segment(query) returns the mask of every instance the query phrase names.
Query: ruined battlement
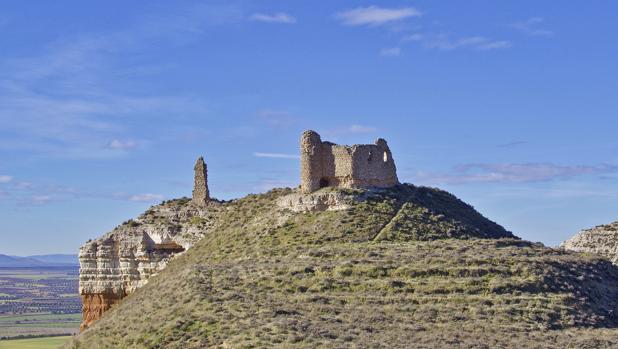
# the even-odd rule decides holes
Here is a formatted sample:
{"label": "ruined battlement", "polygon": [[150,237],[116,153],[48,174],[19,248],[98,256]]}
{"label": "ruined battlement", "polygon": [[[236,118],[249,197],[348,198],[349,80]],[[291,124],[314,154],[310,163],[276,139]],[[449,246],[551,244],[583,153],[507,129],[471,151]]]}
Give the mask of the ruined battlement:
{"label": "ruined battlement", "polygon": [[390,150],[385,140],[380,138],[373,144],[345,146],[323,141],[318,133],[314,131],[306,131],[302,134],[300,143],[301,161],[301,192],[309,193],[324,187],[358,188],[379,187],[388,187],[399,184],[394,161]]}

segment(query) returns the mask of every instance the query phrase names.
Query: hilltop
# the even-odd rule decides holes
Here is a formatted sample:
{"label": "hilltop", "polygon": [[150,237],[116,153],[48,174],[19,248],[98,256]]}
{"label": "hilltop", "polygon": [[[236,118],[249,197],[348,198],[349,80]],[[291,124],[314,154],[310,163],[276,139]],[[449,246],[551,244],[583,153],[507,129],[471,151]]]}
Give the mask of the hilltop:
{"label": "hilltop", "polygon": [[[618,299],[618,271],[611,263],[599,258],[551,248],[521,240],[452,195],[440,190],[404,184],[384,189],[358,189],[324,188],[310,194],[300,194],[298,190],[280,189],[219,204],[209,215],[189,221],[203,231],[203,237],[184,253],[173,256],[165,268],[107,312],[89,328],[64,347],[69,348],[130,348],[349,347],[440,347],[493,348],[498,347],[587,348],[618,346],[616,307]],[[192,205],[186,199],[165,205]]]}

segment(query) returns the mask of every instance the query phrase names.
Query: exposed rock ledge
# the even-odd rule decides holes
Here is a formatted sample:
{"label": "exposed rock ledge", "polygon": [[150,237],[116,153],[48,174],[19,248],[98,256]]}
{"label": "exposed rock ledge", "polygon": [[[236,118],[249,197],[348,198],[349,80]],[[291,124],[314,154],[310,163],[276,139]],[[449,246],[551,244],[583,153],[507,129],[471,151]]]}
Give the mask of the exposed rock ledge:
{"label": "exposed rock ledge", "polygon": [[294,212],[308,212],[329,211],[344,210],[349,208],[355,201],[359,201],[359,196],[340,190],[323,189],[317,192],[306,194],[296,192],[282,197],[277,200],[277,205],[281,208],[290,210]]}
{"label": "exposed rock ledge", "polygon": [[165,202],[151,208],[138,218],[124,223],[98,239],[89,241],[81,247],[79,252],[80,270],[79,290],[83,306],[83,316],[82,331],[98,318],[107,310],[126,296],[145,284],[150,277],[162,269],[173,256],[188,249],[208,231],[212,223],[212,218],[222,206],[212,201],[207,207],[199,207],[190,203],[189,198]]}
{"label": "exposed rock ledge", "polygon": [[614,264],[618,264],[618,221],[607,225],[603,225],[590,229],[584,230],[564,242],[559,246],[565,249],[580,252],[594,253],[608,259]]}

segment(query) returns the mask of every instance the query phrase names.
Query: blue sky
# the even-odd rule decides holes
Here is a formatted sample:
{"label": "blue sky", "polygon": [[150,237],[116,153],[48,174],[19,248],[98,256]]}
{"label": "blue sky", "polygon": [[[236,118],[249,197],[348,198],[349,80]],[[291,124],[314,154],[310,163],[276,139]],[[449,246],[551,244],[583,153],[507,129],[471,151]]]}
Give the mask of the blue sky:
{"label": "blue sky", "polygon": [[618,220],[618,43],[618,4],[613,1],[582,2],[522,1],[276,1],[5,1],[0,8],[0,253],[19,255],[76,251],[82,243],[109,230],[161,200],[191,195],[193,162],[202,154],[208,163],[210,192],[218,198],[230,199],[280,186],[295,186],[299,183],[298,138],[304,129],[315,129],[327,140],[342,143],[370,143],[380,136],[389,140],[401,181],[444,188],[523,238],[555,245],[581,229]]}

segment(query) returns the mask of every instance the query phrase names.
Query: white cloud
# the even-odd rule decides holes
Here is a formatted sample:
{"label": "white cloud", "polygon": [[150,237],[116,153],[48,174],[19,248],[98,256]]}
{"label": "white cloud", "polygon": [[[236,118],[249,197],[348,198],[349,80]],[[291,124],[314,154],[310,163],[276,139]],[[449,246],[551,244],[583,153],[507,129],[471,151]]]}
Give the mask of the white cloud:
{"label": "white cloud", "polygon": [[422,15],[422,13],[413,7],[397,8],[383,8],[376,6],[371,6],[367,7],[361,7],[338,13],[336,16],[343,24],[351,26],[359,26],[363,25],[372,26],[378,26],[412,17],[417,17]]}
{"label": "white cloud", "polygon": [[509,26],[527,35],[534,36],[539,36],[548,37],[553,36],[554,33],[552,31],[542,28],[538,28],[544,21],[544,19],[540,17],[532,17],[524,21],[513,23]]}
{"label": "white cloud", "polygon": [[49,183],[32,183],[12,180],[9,185],[2,186],[0,189],[0,196],[4,199],[8,199],[21,206],[43,205],[53,202],[60,202],[85,199],[110,200],[110,199],[131,201],[136,202],[147,202],[160,201],[165,198],[163,195],[150,193],[140,193],[134,194],[122,192],[112,193],[90,189],[88,190],[83,190],[76,187],[59,184]]}
{"label": "white cloud", "polygon": [[393,47],[391,48],[384,48],[380,50],[379,55],[383,57],[396,57],[401,55],[401,51],[400,47]]}
{"label": "white cloud", "polygon": [[288,14],[281,12],[273,14],[253,13],[249,18],[250,20],[255,21],[270,23],[276,23],[291,24],[296,23],[296,18]]}
{"label": "white cloud", "polygon": [[266,124],[271,127],[276,128],[287,128],[298,122],[298,118],[286,111],[267,109],[258,111],[258,116],[261,122]]}
{"label": "white cloud", "polygon": [[416,34],[411,34],[403,37],[402,40],[403,41],[405,42],[410,41],[420,41],[424,39],[424,35],[419,33],[414,33]]}
{"label": "white cloud", "polygon": [[563,179],[567,179],[583,175],[599,175],[618,172],[618,167],[605,165],[599,166],[568,166],[545,163],[507,164],[466,164],[455,167],[453,173],[449,174],[423,173],[418,173],[418,179],[423,182],[438,184],[492,183],[500,183],[509,182],[513,183],[536,182],[542,182]]}
{"label": "white cloud", "polygon": [[512,45],[512,43],[508,41],[504,40],[499,40],[501,41],[489,41],[489,42],[478,45],[477,48],[481,50],[488,50],[499,49],[510,48]]}
{"label": "white cloud", "polygon": [[147,202],[160,201],[164,199],[164,196],[159,194],[145,193],[143,194],[138,194],[130,195],[126,197],[129,201],[140,202]]}
{"label": "white cloud", "polygon": [[451,39],[448,35],[441,34],[429,36],[425,35],[421,41],[424,46],[431,49],[448,50],[453,50],[461,48],[470,48],[480,50],[486,50],[503,49],[511,47],[512,45],[509,41],[503,40],[494,40],[479,36],[464,37],[457,39]]}
{"label": "white cloud", "polygon": [[[0,81],[0,123],[10,136],[0,138],[0,150],[24,150],[67,158],[97,158],[119,156],[118,151],[113,151],[114,143],[107,147],[100,146],[125,133],[132,123],[126,120],[148,117],[162,123],[189,113],[206,112],[205,104],[194,97],[150,94],[141,87],[132,91],[126,89],[126,74],[115,74],[120,70],[140,69],[139,65],[121,63],[117,56],[130,57],[148,47],[152,42],[178,45],[197,38],[207,26],[226,21],[241,20],[243,15],[236,15],[233,10],[198,6],[188,9],[176,9],[161,16],[147,15],[126,30],[99,34],[88,34],[63,38],[48,44],[34,56],[0,60],[0,69],[7,72]],[[123,86],[122,94],[113,86]]]}
{"label": "white cloud", "polygon": [[7,183],[12,181],[13,179],[13,177],[12,176],[4,175],[0,175],[0,183]]}
{"label": "white cloud", "polygon": [[255,152],[252,154],[256,157],[265,158],[271,158],[290,159],[298,159],[301,157],[298,155],[294,154],[274,153]]}
{"label": "white cloud", "polygon": [[52,199],[52,197],[47,195],[35,195],[30,198],[29,203],[36,205],[41,205],[49,203]]}
{"label": "white cloud", "polygon": [[525,141],[521,141],[515,140],[516,141],[505,142],[507,143],[498,144],[498,147],[503,148],[508,148],[515,147],[527,144],[529,142]]}
{"label": "white cloud", "polygon": [[28,182],[24,181],[20,181],[15,183],[14,182],[14,187],[18,189],[30,189],[34,187],[33,183]]}
{"label": "white cloud", "polygon": [[377,128],[369,126],[355,124],[348,127],[347,131],[351,133],[369,133],[376,132],[377,130]]}
{"label": "white cloud", "polygon": [[108,148],[112,149],[121,150],[130,150],[135,148],[139,145],[136,141],[130,140],[124,140],[114,139],[108,143]]}

